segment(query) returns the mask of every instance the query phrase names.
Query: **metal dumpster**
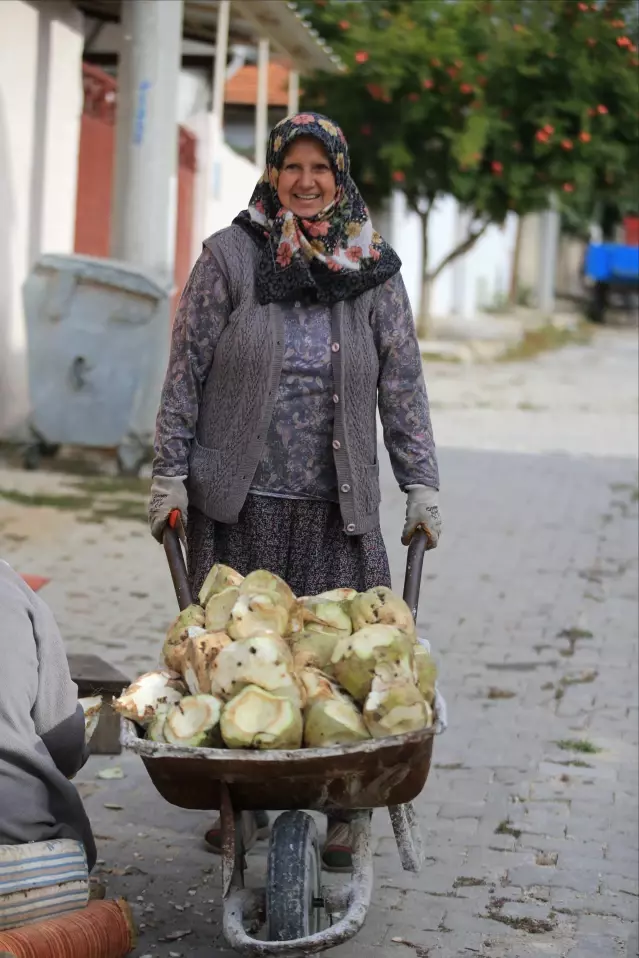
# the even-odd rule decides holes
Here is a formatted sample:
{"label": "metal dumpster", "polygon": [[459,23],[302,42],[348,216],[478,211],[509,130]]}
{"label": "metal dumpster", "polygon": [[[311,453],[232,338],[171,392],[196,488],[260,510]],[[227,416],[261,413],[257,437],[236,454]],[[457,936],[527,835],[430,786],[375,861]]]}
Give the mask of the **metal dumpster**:
{"label": "metal dumpster", "polygon": [[27,335],[30,403],[29,426],[34,440],[24,461],[34,469],[38,454],[64,444],[116,450],[121,471],[135,473],[151,453],[156,412],[168,357],[169,339],[169,289],[163,288],[151,277],[135,267],[114,261],[84,256],[47,254],[40,257],[25,283],[24,296]]}

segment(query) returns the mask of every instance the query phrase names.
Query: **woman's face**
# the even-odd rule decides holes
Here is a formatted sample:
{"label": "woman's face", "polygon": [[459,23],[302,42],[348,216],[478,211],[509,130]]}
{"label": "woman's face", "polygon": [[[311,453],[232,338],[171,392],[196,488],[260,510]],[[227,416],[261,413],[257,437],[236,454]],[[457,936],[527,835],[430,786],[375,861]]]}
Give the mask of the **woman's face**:
{"label": "woman's face", "polygon": [[336,182],[328,155],[320,142],[312,137],[298,137],[286,152],[278,178],[278,196],[282,204],[296,215],[303,218],[311,218],[332,202],[336,191]]}

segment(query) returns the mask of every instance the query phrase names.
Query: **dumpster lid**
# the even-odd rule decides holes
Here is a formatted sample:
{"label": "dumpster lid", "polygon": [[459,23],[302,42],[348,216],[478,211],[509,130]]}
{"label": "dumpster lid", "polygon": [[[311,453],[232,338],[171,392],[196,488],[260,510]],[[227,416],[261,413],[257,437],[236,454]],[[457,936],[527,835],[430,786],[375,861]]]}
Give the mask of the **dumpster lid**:
{"label": "dumpster lid", "polygon": [[138,295],[146,296],[156,299],[164,299],[171,291],[172,286],[162,286],[151,274],[136,266],[120,261],[77,254],[43,254],[37,259],[34,269],[44,269],[75,274],[78,279],[116,287]]}

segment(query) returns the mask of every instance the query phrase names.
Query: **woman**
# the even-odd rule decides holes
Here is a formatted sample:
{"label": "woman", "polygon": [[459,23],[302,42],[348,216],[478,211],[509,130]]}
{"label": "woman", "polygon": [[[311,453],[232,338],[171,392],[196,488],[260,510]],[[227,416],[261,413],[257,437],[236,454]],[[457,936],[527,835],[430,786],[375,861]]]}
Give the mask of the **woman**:
{"label": "woman", "polygon": [[77,696],[77,688],[71,679],[63,642],[50,609],[6,562],[0,561],[0,768],[0,929],[56,916],[85,907],[89,898],[89,872],[97,860],[94,838],[79,794],[70,780],[87,760],[84,713]]}
{"label": "woman", "polygon": [[[388,560],[380,530],[376,419],[377,404],[395,477],[409,499],[402,540],[406,545],[417,528],[425,528],[432,548],[439,540],[438,472],[420,353],[397,255],[372,226],[364,201],[350,176],[347,144],[338,126],[320,114],[304,113],[284,119],[270,134],[265,171],[246,209],[231,226],[209,237],[186,285],[175,320],[170,359],[159,410],[149,518],[153,535],[160,540],[170,511],[177,509],[188,518],[188,560],[193,589],[197,591],[214,561],[226,563],[244,574],[263,567],[283,577],[297,595],[316,594],[339,586],[362,590],[391,583]],[[324,852],[325,866],[350,863],[350,839],[345,824],[332,822]]]}

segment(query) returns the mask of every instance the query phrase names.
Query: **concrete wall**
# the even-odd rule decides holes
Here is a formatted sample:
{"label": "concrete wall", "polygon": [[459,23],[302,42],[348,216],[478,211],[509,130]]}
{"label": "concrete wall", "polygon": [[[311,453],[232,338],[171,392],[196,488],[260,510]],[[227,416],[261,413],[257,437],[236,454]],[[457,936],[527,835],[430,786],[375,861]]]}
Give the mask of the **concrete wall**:
{"label": "concrete wall", "polygon": [[[433,320],[440,323],[452,317],[469,322],[484,310],[498,304],[508,292],[518,217],[514,215],[508,218],[504,227],[490,227],[469,253],[447,266],[435,282],[431,296],[431,312]],[[388,214],[381,219],[380,228],[395,247],[403,262],[403,274],[413,309],[417,312],[420,297],[422,242],[420,217],[408,209],[403,193],[394,193]],[[443,198],[435,207],[430,216],[428,237],[430,268],[434,267],[468,235],[468,219],[452,196]]]}
{"label": "concrete wall", "polygon": [[28,409],[28,391],[26,367],[26,336],[21,289],[33,262],[41,252],[69,252],[73,251],[78,150],[82,101],[81,67],[83,44],[83,18],[73,6],[64,0],[48,0],[43,4],[11,0],[2,0],[0,7],[0,216],[3,224],[0,230],[0,438],[22,432]]}

